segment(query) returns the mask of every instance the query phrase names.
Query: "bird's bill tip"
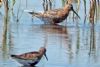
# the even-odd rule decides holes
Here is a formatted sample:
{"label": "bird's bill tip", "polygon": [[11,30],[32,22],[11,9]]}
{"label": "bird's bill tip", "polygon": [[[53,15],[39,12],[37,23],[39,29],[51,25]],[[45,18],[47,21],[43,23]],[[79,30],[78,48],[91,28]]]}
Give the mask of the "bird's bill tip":
{"label": "bird's bill tip", "polygon": [[80,18],[80,17],[77,13],[77,11],[76,13],[74,9],[71,10],[78,16],[79,20]]}
{"label": "bird's bill tip", "polygon": [[11,57],[15,57],[15,55],[11,55]]}
{"label": "bird's bill tip", "polygon": [[48,60],[47,55],[45,53],[44,55],[48,62]]}

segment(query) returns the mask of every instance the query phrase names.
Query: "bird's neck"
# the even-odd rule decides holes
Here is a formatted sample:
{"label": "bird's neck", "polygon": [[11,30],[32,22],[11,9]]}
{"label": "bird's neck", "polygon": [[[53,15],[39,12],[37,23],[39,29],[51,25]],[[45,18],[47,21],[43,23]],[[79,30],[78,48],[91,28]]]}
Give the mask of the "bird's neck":
{"label": "bird's neck", "polygon": [[63,9],[68,12],[70,11],[70,7],[69,9],[68,5],[65,5],[65,7]]}
{"label": "bird's neck", "polygon": [[70,10],[66,5],[63,9],[63,10],[66,16],[67,15],[68,15],[70,11]]}
{"label": "bird's neck", "polygon": [[39,55],[42,56],[43,56],[44,52],[39,52]]}

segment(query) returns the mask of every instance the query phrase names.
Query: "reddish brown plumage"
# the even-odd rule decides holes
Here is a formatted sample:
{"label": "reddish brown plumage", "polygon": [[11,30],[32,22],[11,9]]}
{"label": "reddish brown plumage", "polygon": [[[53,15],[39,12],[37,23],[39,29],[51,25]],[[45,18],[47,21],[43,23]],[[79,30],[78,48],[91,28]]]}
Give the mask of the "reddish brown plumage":
{"label": "reddish brown plumage", "polygon": [[29,13],[38,18],[39,18],[45,22],[50,22],[48,23],[54,24],[59,23],[66,19],[68,17],[69,13],[71,10],[79,17],[78,15],[74,10],[72,4],[66,4],[63,8],[51,10],[46,11],[42,13],[40,12],[41,13],[33,12],[29,12]]}
{"label": "reddish brown plumage", "polygon": [[[13,56],[13,58],[18,60],[18,62],[23,64],[25,63],[28,64],[34,64],[34,65],[38,63],[44,54],[46,57],[46,48],[42,47],[41,47],[39,51],[35,51],[22,54],[18,55],[11,55],[12,58]],[[22,61],[22,60],[26,60],[27,61]],[[26,62],[29,61],[28,63]],[[47,57],[46,58],[47,60]],[[22,62],[20,62],[20,61],[21,61]],[[31,61],[31,62],[30,63],[30,61]]]}

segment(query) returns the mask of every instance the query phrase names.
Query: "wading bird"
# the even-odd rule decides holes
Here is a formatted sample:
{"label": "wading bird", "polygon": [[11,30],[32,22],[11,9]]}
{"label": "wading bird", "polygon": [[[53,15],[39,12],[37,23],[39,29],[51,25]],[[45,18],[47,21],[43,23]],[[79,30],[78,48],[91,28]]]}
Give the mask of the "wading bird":
{"label": "wading bird", "polygon": [[39,62],[43,55],[45,56],[48,61],[48,59],[46,55],[46,48],[44,47],[42,47],[38,50],[40,51],[35,51],[22,54],[18,55],[11,55],[12,58],[16,60],[20,63],[24,65],[30,66],[34,66],[35,65]]}
{"label": "wading bird", "polygon": [[32,14],[33,18],[34,16],[40,19],[45,22],[48,22],[52,24],[56,24],[61,22],[67,18],[70,12],[71,11],[72,11],[80,18],[78,14],[77,14],[73,8],[73,5],[71,4],[66,4],[63,8],[51,10],[45,11],[44,12],[40,12],[28,11],[28,13]]}

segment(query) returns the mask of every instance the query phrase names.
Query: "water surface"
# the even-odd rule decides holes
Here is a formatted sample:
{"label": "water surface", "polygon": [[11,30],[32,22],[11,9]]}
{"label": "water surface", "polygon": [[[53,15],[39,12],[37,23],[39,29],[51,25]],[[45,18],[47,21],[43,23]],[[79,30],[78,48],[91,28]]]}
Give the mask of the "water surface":
{"label": "water surface", "polygon": [[[5,7],[1,6],[0,11],[0,67],[22,67],[21,63],[20,65],[16,60],[15,60],[10,57],[11,54],[21,54],[26,52],[35,51],[40,50],[38,49],[42,46],[45,46],[47,50],[46,54],[47,52],[48,61],[46,61],[45,57],[42,58],[40,62],[35,66],[38,67],[100,67],[100,48],[99,44],[100,40],[100,28],[99,24],[100,20],[98,18],[100,17],[97,17],[96,23],[94,29],[89,22],[88,16],[85,17],[85,15],[89,13],[89,8],[86,8],[86,14],[85,13],[84,9],[84,5],[83,1],[81,1],[80,6],[78,11],[77,11],[81,18],[80,21],[75,15],[73,20],[73,15],[72,11],[71,13],[67,20],[64,21],[58,25],[52,25],[46,24],[42,21],[34,17],[33,19],[32,16],[25,12],[23,11],[26,10],[31,10],[29,9],[36,11],[43,11],[43,9],[42,0],[16,0],[14,6],[12,6],[12,4],[13,2],[10,3],[10,9],[8,13],[8,25],[6,33],[4,30],[5,30],[4,16],[5,16],[4,8]],[[53,2],[52,9],[57,8],[63,7],[64,3],[60,0],[56,0],[54,1]],[[77,2],[73,3],[74,7],[75,10],[77,10]],[[87,0],[86,7],[89,7],[89,3]],[[11,7],[13,7],[13,10],[11,10]],[[27,67],[25,66],[23,66],[23,67]],[[11,0],[13,1],[15,0]]]}

